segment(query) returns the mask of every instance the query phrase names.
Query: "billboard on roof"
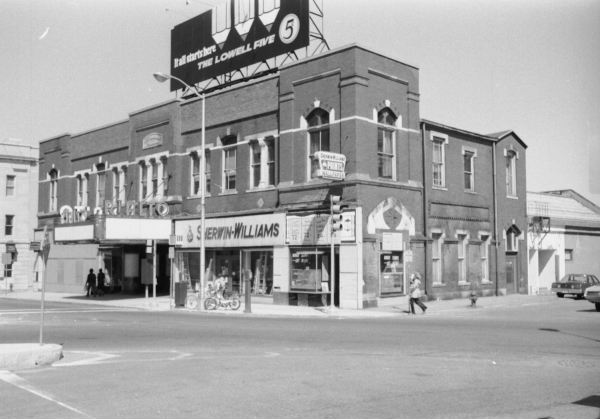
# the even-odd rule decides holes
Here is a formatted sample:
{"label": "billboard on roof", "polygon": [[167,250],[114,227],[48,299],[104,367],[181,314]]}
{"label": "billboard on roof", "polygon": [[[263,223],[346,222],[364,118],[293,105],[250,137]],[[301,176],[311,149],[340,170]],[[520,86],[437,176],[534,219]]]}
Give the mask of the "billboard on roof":
{"label": "billboard on roof", "polygon": [[[192,85],[308,46],[310,42],[309,23],[309,0],[226,0],[228,1],[173,28],[171,34],[171,74]],[[171,91],[182,89],[181,84],[171,79]]]}

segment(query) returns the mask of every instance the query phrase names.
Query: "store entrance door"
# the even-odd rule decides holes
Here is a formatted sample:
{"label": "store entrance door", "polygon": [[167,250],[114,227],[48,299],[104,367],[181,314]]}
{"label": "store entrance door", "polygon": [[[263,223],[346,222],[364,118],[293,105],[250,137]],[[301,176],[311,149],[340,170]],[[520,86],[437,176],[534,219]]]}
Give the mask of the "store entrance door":
{"label": "store entrance door", "polygon": [[228,279],[227,292],[237,292],[241,294],[240,269],[240,256],[239,251],[235,250],[228,251],[216,251],[215,275],[218,276],[222,274]]}

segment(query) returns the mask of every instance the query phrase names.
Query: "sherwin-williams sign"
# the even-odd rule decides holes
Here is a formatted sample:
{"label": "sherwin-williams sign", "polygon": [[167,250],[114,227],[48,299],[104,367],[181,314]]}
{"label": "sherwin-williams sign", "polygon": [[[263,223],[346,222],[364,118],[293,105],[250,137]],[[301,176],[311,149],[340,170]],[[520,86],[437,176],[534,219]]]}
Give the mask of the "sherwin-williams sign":
{"label": "sherwin-williams sign", "polygon": [[[308,46],[310,42],[309,31],[309,0],[226,0],[228,1],[204,13],[174,27],[171,33],[171,74],[192,85]],[[171,80],[171,92],[184,87],[175,80]]]}
{"label": "sherwin-williams sign", "polygon": [[[206,247],[240,247],[285,245],[285,214],[269,214],[265,215],[240,217],[206,219],[206,226],[204,230]],[[202,231],[200,219],[191,219],[189,220],[176,220],[175,225],[176,245],[186,248],[199,248]]]}

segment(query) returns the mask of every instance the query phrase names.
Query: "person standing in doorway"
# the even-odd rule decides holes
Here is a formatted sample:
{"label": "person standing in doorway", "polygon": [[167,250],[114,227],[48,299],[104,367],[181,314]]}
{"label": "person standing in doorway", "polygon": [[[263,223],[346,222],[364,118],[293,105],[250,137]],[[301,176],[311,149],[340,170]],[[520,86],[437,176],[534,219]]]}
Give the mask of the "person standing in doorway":
{"label": "person standing in doorway", "polygon": [[425,314],[427,308],[420,300],[421,295],[420,290],[421,278],[419,272],[414,272],[410,278],[410,313],[415,314],[414,304],[416,303],[422,310],[422,314]]}
{"label": "person standing in doorway", "polygon": [[87,295],[85,296],[89,298],[90,293],[90,291],[95,298],[96,296],[96,276],[94,273],[93,269],[90,269],[87,278],[86,282],[87,288]]}
{"label": "person standing in doorway", "polygon": [[100,298],[104,295],[104,289],[105,275],[102,270],[100,268],[97,277],[97,293]]}

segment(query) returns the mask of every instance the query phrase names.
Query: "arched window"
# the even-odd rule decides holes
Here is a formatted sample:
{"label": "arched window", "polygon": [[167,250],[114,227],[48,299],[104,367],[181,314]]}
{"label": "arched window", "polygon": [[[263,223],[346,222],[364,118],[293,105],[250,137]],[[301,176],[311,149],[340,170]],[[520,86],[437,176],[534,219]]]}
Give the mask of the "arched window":
{"label": "arched window", "polygon": [[378,160],[378,177],[386,179],[395,180],[395,130],[396,118],[389,108],[385,108],[378,113]]}
{"label": "arched window", "polygon": [[310,172],[309,179],[315,178],[318,167],[318,161],[314,159],[315,152],[322,151],[330,151],[329,130],[329,113],[322,109],[318,108],[311,113],[307,119],[309,140],[309,158]]}
{"label": "arched window", "polygon": [[512,150],[507,152],[506,157],[506,174],[507,196],[517,196],[516,185],[516,153]]}

